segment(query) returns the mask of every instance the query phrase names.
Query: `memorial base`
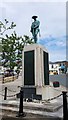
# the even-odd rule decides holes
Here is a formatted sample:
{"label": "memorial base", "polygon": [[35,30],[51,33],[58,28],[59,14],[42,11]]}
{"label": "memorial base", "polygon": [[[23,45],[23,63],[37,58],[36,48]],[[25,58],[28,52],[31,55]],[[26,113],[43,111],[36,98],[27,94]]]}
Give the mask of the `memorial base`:
{"label": "memorial base", "polygon": [[22,59],[23,57],[22,62],[23,60],[22,65],[23,70],[22,68],[22,73],[23,85],[22,83],[23,88],[22,88],[24,92],[24,98],[28,98],[37,99],[41,100],[46,99],[47,94],[46,96],[45,93],[48,94],[48,90],[46,86],[49,86],[49,55],[47,50],[44,46],[37,44],[33,44],[25,46],[23,50],[23,54],[21,55],[23,55]]}
{"label": "memorial base", "polygon": [[[62,93],[57,90],[53,88],[55,87],[52,87],[49,85],[46,86],[35,86],[37,87],[33,86],[26,86],[22,87],[23,91],[24,95],[23,93],[23,98],[25,99],[29,99],[29,101],[32,101],[33,99],[40,100],[47,100],[53,98],[58,95]],[[20,94],[21,93],[17,94],[17,98],[20,98]]]}

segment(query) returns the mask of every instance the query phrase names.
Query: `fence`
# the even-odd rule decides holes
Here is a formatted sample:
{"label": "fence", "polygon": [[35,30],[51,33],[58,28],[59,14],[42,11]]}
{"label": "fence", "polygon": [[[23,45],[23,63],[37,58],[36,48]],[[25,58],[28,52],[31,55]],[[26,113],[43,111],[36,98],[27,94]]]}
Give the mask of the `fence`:
{"label": "fence", "polygon": [[[68,112],[67,103],[67,99],[68,95],[67,97],[67,91],[62,91],[62,94],[59,95],[47,100],[48,101],[49,101],[59,98],[61,96],[63,96],[63,120],[68,120]],[[19,112],[17,116],[19,117],[20,116],[25,116],[24,112],[23,111],[23,91],[21,86],[20,95],[20,99]],[[0,95],[4,96],[4,101],[5,99],[6,101],[7,97],[13,97],[17,95],[17,93],[9,96],[7,96],[7,90],[8,90],[12,92],[16,92],[17,91],[13,91],[11,90],[6,87],[4,87],[6,88],[1,90],[3,91],[0,91],[0,92],[4,91],[6,91],[4,93],[6,94],[2,95],[4,94],[0,94]]]}
{"label": "fence", "polygon": [[[17,115],[17,117],[23,116],[24,118],[26,115],[23,111],[23,91],[21,87],[20,94],[20,98],[19,111]],[[4,100],[7,100],[7,97],[13,97],[17,95],[17,93],[9,96],[7,94],[7,90],[11,92],[17,92],[12,90],[11,90],[6,87],[3,89],[1,90],[3,91],[0,91],[1,92],[4,91],[5,91],[4,94],[5,95],[1,94],[0,95],[3,96],[4,96]]]}
{"label": "fence", "polygon": [[[4,100],[7,100],[8,97],[13,97],[17,95],[17,92],[7,88],[6,86],[5,88],[0,91],[0,95],[4,97]],[[14,92],[16,94],[8,95],[7,96],[7,91],[9,91],[13,93]],[[4,94],[1,93],[4,91]]]}
{"label": "fence", "polygon": [[3,75],[2,82],[3,83],[10,82],[16,80],[17,78],[17,76],[16,76],[4,77]]}

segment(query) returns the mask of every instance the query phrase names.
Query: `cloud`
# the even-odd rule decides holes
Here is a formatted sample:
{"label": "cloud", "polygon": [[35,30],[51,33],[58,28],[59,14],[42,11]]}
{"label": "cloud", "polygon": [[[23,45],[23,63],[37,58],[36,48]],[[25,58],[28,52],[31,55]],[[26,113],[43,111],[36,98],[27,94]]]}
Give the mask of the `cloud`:
{"label": "cloud", "polygon": [[51,35],[48,36],[43,39],[40,39],[39,42],[40,43],[43,45],[47,45],[48,47],[52,46],[51,47],[53,46],[58,47],[65,47],[66,45],[66,37],[64,36],[58,37],[54,37]]}
{"label": "cloud", "polygon": [[[48,2],[48,0],[4,0],[2,1],[9,2]],[[68,0],[49,0],[49,2],[66,2]]]}
{"label": "cloud", "polygon": [[49,53],[49,60],[52,61],[66,60],[66,36],[56,37],[51,35],[49,36],[45,37],[47,38],[41,39],[39,40],[38,43],[45,46],[47,49]]}
{"label": "cloud", "polygon": [[61,60],[65,61],[67,56],[66,55],[66,50],[62,51],[64,50],[60,51],[62,50],[57,51],[59,50],[55,51],[50,51],[49,54],[49,60],[52,61],[63,61]]}
{"label": "cloud", "polygon": [[9,0],[9,2],[7,2],[4,0],[3,5],[4,10],[3,13],[4,13],[3,18],[6,17],[10,22],[13,21],[15,22],[17,26],[16,27],[16,31],[18,34],[23,36],[25,34],[30,36],[31,37],[32,37],[30,31],[30,29],[32,21],[31,17],[34,15],[38,15],[38,18],[40,22],[40,26],[41,38],[38,38],[38,43],[39,43],[45,46],[48,50],[50,54],[50,59],[52,60],[65,59],[66,39],[65,41],[66,37],[65,38],[66,30],[66,4],[62,2],[55,0],[58,2],[50,2],[51,0],[49,2],[45,2],[43,3],[42,1],[37,3],[38,2],[34,2],[34,4],[32,0],[32,2],[28,2],[24,3],[23,1],[21,2],[20,0],[17,2],[14,1],[14,2]]}
{"label": "cloud", "polygon": [[57,35],[64,34],[66,31],[65,25],[66,21],[66,16],[65,16],[66,14],[65,13],[66,7],[64,3],[58,3],[60,2],[54,3],[56,2],[50,3],[49,2],[45,3],[41,2],[37,3],[30,2],[24,3],[22,2],[16,3],[10,2],[12,3],[4,3],[4,7],[6,8],[6,17],[10,19],[8,20],[15,20],[13,21],[17,23],[17,32],[24,34],[23,33],[27,34],[25,33],[28,33],[30,36],[29,28],[30,30],[31,21],[32,23],[31,18],[31,16],[35,14],[39,16],[40,23],[41,37],[45,36],[45,34],[53,34],[57,36]]}

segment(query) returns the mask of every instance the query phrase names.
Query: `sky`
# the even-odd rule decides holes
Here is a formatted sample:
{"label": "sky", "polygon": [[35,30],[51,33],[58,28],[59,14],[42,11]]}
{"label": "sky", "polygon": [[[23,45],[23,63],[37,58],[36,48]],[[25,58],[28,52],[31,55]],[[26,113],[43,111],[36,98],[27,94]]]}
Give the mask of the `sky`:
{"label": "sky", "polygon": [[12,22],[12,21],[16,23],[16,27],[15,30],[17,34],[24,36],[22,35],[27,35],[31,37],[32,37],[30,30],[31,25],[32,21],[32,17],[33,15],[37,15],[40,22],[40,31],[41,37],[38,36],[38,41],[37,43],[42,45],[46,47],[49,53],[49,61],[53,61],[51,62],[58,61],[62,61],[66,60],[66,0],[55,0],[55,3],[54,0],[36,0],[13,0],[1,0],[0,9],[0,18],[3,22],[6,17],[8,20],[8,21]]}

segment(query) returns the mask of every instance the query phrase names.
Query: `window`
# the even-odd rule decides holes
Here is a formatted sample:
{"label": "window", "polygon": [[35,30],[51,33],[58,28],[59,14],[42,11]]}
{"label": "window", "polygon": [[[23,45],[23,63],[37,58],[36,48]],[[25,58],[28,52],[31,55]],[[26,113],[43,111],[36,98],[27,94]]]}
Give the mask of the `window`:
{"label": "window", "polygon": [[53,64],[52,67],[53,69]]}

